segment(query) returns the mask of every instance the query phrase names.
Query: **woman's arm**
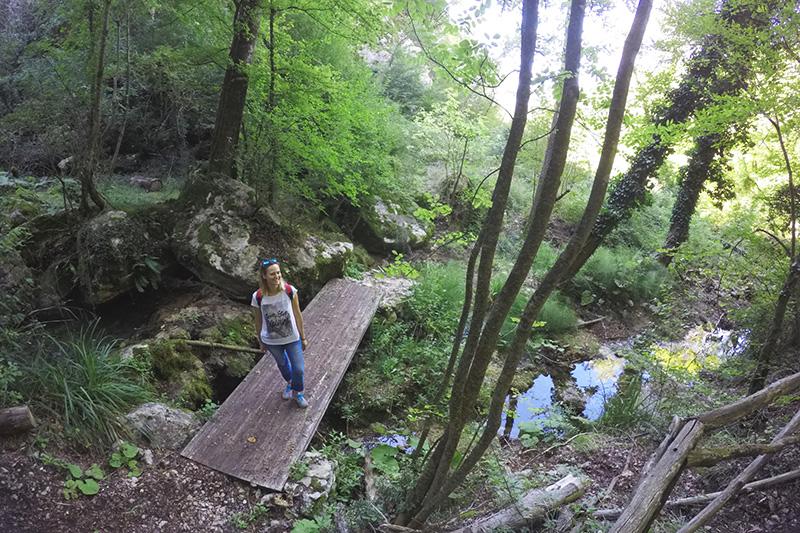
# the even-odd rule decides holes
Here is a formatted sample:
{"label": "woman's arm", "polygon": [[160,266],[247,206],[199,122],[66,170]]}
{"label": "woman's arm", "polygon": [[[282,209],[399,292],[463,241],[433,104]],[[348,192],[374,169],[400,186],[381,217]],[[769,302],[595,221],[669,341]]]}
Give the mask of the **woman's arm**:
{"label": "woman's arm", "polygon": [[262,314],[260,309],[254,309],[254,314],[255,328],[256,334],[259,344],[262,351],[266,351],[266,347],[263,343],[261,339],[262,321]]}
{"label": "woman's arm", "polygon": [[306,337],[305,337],[303,320],[299,305],[297,293],[294,293],[292,300],[292,308],[297,326],[300,336],[302,343],[302,347],[305,351],[307,344]]}

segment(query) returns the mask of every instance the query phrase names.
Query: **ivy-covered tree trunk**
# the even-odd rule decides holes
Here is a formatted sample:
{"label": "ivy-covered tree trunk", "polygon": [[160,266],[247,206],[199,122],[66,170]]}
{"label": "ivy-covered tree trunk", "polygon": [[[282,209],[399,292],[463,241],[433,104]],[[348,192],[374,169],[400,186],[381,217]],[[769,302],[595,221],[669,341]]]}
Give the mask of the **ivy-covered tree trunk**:
{"label": "ivy-covered tree trunk", "polygon": [[[88,213],[90,209],[89,198],[101,210],[105,208],[106,202],[96,187],[95,176],[99,165],[101,140],[101,107],[102,89],[105,67],[105,56],[111,0],[103,0],[99,31],[92,44],[94,48],[92,56],[94,60],[91,67],[92,77],[92,89],[89,114],[89,119],[86,151],[80,169],[81,193],[81,212]],[[93,12],[94,6],[92,1],[89,9]]]}
{"label": "ivy-covered tree trunk", "polygon": [[725,134],[712,134],[698,137],[690,154],[690,159],[686,166],[681,169],[680,176],[680,185],[672,211],[670,226],[663,246],[664,252],[659,254],[659,261],[667,267],[671,262],[675,252],[688,238],[691,219],[695,211],[700,194],[705,184],[711,181],[715,182],[720,186],[723,182],[723,172],[733,143],[731,137]]}
{"label": "ivy-covered tree trunk", "polygon": [[[731,0],[727,0],[721,7],[718,18],[725,32],[707,36],[698,51],[690,58],[686,75],[677,88],[670,92],[666,103],[653,119],[653,125],[664,126],[673,123],[683,123],[698,111],[710,105],[720,96],[737,94],[745,87],[752,68],[752,55],[741,41],[736,43],[731,37],[767,28],[770,23],[769,13],[775,9],[778,3],[769,1],[767,6],[756,6]],[[612,189],[605,208],[565,279],[569,279],[580,269],[608,235],[622,222],[630,218],[634,210],[641,206],[645,199],[648,181],[658,170],[673,148],[660,134],[654,133],[651,141],[635,155],[628,170]]]}
{"label": "ivy-covered tree trunk", "polygon": [[222,85],[217,111],[209,161],[209,172],[232,178],[235,173],[234,162],[241,128],[248,85],[247,67],[251,61],[258,34],[261,13],[260,0],[237,0],[233,26],[234,32],[229,54],[229,62]]}

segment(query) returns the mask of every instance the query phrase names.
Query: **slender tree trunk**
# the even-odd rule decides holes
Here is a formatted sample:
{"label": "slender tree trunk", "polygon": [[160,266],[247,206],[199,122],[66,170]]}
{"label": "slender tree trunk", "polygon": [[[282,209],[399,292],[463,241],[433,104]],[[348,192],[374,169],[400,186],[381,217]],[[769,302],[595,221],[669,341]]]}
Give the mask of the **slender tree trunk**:
{"label": "slender tree trunk", "polygon": [[[454,376],[450,403],[448,407],[450,420],[445,432],[426,462],[421,474],[412,490],[408,493],[403,512],[397,517],[396,523],[406,525],[417,512],[431,489],[436,490],[433,484],[441,485],[449,467],[449,459],[440,462],[441,457],[453,457],[461,432],[466,422],[467,408],[459,402],[464,389],[487,308],[494,256],[506,206],[515,164],[527,120],[530,85],[538,22],[538,0],[524,0],[522,6],[521,49],[519,82],[516,95],[515,110],[503,155],[497,182],[493,194],[492,203],[479,235],[480,247],[470,332]],[[469,312],[465,305],[464,312]]]}
{"label": "slender tree trunk", "polygon": [[130,11],[126,9],[126,60],[125,105],[123,113],[122,122],[113,154],[111,160],[110,167],[113,172],[125,134],[130,106],[130,93],[132,81],[131,78],[131,50],[130,27]]}
{"label": "slender tree trunk", "polygon": [[[273,113],[275,108],[275,79],[277,72],[275,62],[275,48],[276,44],[275,39],[274,24],[277,11],[275,8],[272,0],[270,0],[269,17],[269,58],[270,78],[268,94],[268,118],[271,122]],[[278,180],[275,171],[275,162],[277,158],[277,140],[274,132],[270,132],[269,139],[269,187],[267,197],[267,203],[272,204],[276,197],[278,186]]]}
{"label": "slender tree trunk", "polygon": [[[610,109],[603,149],[590,199],[578,229],[565,250],[548,273],[526,306],[493,393],[486,426],[476,446],[468,454],[440,491],[440,496],[429,499],[418,517],[424,517],[466,478],[496,437],[500,424],[504,401],[531,332],[531,326],[544,303],[555,288],[570,261],[590,231],[602,204],[618,142],[634,60],[640,46],[652,4],[651,0],[642,0],[638,7],[634,23],[625,44]],[[541,226],[546,227],[554,204],[565,162],[578,94],[577,77],[566,79],[554,135],[551,139],[529,224],[528,234],[517,261],[497,300],[513,301],[516,294],[503,296],[507,288],[515,285],[518,292],[543,237]],[[574,73],[578,72],[581,44],[581,33],[584,5],[579,2],[573,2],[571,9],[565,70]],[[493,349],[483,352],[479,349],[472,371],[482,373],[477,384],[465,401],[475,402]],[[496,344],[499,328],[495,329],[492,318],[497,307],[492,307],[482,333],[481,343]]]}
{"label": "slender tree trunk", "polygon": [[697,138],[688,163],[680,172],[680,185],[673,208],[669,229],[663,247],[665,251],[659,255],[659,260],[664,266],[668,266],[671,262],[675,252],[688,238],[691,219],[695,211],[698,200],[705,184],[714,177],[722,179],[721,173],[723,165],[729,154],[732,143],[730,136],[723,134],[712,134],[701,136]]}
{"label": "slender tree trunk", "polygon": [[[96,188],[95,178],[98,168],[100,156],[100,141],[102,88],[105,65],[105,56],[111,0],[103,0],[99,34],[93,44],[95,48],[93,69],[92,86],[86,154],[81,168],[81,211],[86,214],[90,211],[89,198],[101,210],[105,208],[106,202]],[[94,26],[93,22],[89,25]]]}
{"label": "slender tree trunk", "polygon": [[800,280],[800,263],[795,259],[791,265],[788,273],[778,297],[770,329],[757,357],[757,367],[748,392],[752,394],[764,387],[768,375],[773,354],[781,337],[783,322],[791,295]]}
{"label": "slender tree trunk", "polygon": [[235,176],[235,158],[243,117],[248,85],[247,67],[251,61],[259,29],[261,0],[237,0],[233,26],[234,32],[229,54],[229,64],[226,70],[220,94],[209,162],[209,172],[231,178]]}

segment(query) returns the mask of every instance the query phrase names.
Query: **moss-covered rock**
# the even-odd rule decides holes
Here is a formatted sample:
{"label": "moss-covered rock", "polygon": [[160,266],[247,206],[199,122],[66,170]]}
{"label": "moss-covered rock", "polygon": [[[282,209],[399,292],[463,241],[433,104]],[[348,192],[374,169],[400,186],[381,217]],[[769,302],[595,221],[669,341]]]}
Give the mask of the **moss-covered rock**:
{"label": "moss-covered rock", "polygon": [[393,250],[398,251],[406,251],[420,247],[426,244],[434,232],[432,223],[417,219],[413,214],[414,205],[405,210],[396,204],[375,197],[372,202],[366,201],[357,211],[352,208],[341,210],[340,214],[342,227],[352,228],[353,239],[364,246],[370,253],[384,254]]}
{"label": "moss-covered rock", "polygon": [[149,356],[154,375],[158,379],[162,381],[169,397],[173,400],[192,408],[198,408],[213,397],[213,391],[209,377],[204,364],[192,351],[186,343],[161,339],[145,345],[141,345],[132,352],[138,357]]}
{"label": "moss-covered rock", "polygon": [[257,286],[257,271],[259,258],[276,257],[281,259],[287,279],[302,289],[306,296],[315,292],[331,279],[342,275],[347,258],[352,251],[352,245],[344,239],[324,237],[314,232],[306,236],[301,229],[282,223],[272,211],[257,205],[252,188],[233,180],[223,194],[212,181],[206,179],[193,186],[192,191],[181,197],[187,202],[198,202],[195,209],[176,225],[172,238],[173,248],[179,262],[202,280],[219,288],[238,300],[247,299]]}
{"label": "moss-covered rock", "polygon": [[108,211],[101,214],[87,222],[80,230],[77,237],[78,277],[83,298],[87,303],[95,305],[107,302],[118,296],[135,288],[141,289],[150,285],[157,285],[163,265],[164,243],[149,231],[146,225],[122,211]]}

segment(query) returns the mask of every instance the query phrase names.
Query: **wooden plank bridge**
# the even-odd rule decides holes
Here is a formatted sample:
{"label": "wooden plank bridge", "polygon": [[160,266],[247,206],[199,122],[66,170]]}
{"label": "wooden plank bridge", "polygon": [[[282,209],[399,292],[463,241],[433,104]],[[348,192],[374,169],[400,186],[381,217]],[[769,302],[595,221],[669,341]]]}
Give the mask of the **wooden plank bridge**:
{"label": "wooden plank bridge", "polygon": [[350,281],[337,279],[328,283],[303,311],[303,316],[308,343],[305,353],[305,387],[309,408],[299,409],[293,400],[287,401],[280,398],[285,384],[272,357],[268,354],[261,359],[217,411],[211,420],[204,425],[182,452],[183,456],[219,471],[269,489],[282,490],[289,475],[290,466],[305,452],[378,306],[380,295],[375,289]]}

